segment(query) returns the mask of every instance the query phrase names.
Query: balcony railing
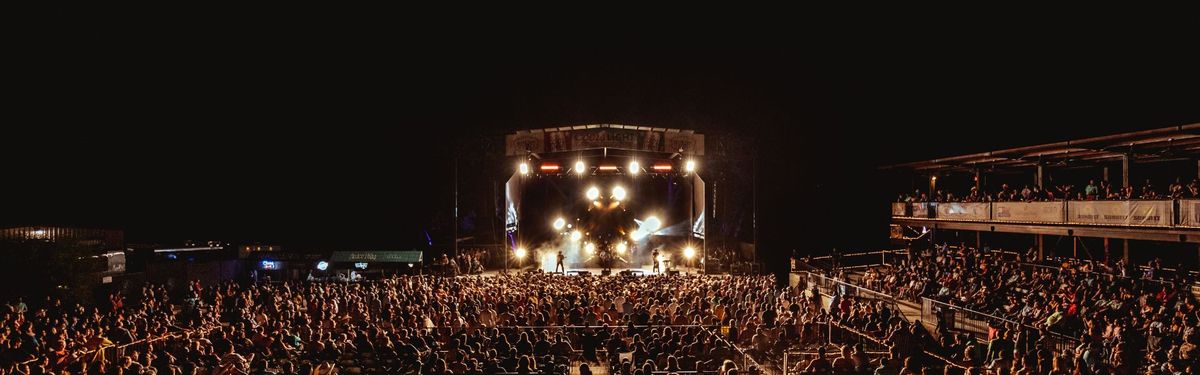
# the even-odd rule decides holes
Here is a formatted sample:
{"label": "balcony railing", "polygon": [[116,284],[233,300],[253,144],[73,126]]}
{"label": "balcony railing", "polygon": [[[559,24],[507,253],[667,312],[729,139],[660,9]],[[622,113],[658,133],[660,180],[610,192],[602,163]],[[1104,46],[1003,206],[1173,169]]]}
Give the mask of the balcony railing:
{"label": "balcony railing", "polygon": [[1200,228],[1200,199],[1179,199],[1175,200],[1071,201],[1001,202],[892,202],[892,216],[896,218],[911,218],[962,221],[1085,225],[1172,228]]}

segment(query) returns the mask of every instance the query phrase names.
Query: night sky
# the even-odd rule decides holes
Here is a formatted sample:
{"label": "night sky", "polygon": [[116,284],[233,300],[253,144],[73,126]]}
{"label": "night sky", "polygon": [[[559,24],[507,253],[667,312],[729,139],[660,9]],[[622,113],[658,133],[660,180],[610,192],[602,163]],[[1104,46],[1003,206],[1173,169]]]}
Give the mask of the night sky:
{"label": "night sky", "polygon": [[215,50],[146,60],[118,53],[93,55],[94,64],[54,63],[39,67],[21,97],[8,103],[20,113],[5,125],[0,210],[2,224],[73,224],[125,227],[128,242],[178,242],[186,239],[270,242],[300,247],[409,248],[423,241],[422,230],[451,205],[451,150],[455,138],[502,134],[515,129],[593,123],[639,124],[704,131],[738,131],[758,138],[761,167],[759,223],[763,248],[866,246],[886,240],[886,203],[896,192],[878,189],[877,165],[1112,133],[1200,122],[1200,71],[1180,48],[1121,47],[1108,44],[1030,47],[1016,43],[964,45],[883,42],[824,50],[816,47],[669,49],[644,47],[554,50],[549,48],[443,48],[384,57],[373,53],[222,54]]}

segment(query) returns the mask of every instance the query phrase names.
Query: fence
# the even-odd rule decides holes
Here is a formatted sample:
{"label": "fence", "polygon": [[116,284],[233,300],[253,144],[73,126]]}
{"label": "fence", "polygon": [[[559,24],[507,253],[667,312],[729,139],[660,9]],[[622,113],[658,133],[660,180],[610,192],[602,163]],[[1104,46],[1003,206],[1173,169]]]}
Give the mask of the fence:
{"label": "fence", "polygon": [[964,221],[1071,224],[1140,227],[1200,227],[1200,200],[1079,200],[978,202],[891,202],[892,216],[931,219]]}
{"label": "fence", "polygon": [[922,297],[922,304],[921,315],[923,321],[931,322],[950,331],[955,331],[969,334],[981,342],[986,343],[990,342],[991,327],[1006,327],[1011,330],[1018,329],[1040,331],[1047,348],[1059,353],[1063,353],[1074,349],[1080,343],[1077,339],[1005,318],[961,307]]}

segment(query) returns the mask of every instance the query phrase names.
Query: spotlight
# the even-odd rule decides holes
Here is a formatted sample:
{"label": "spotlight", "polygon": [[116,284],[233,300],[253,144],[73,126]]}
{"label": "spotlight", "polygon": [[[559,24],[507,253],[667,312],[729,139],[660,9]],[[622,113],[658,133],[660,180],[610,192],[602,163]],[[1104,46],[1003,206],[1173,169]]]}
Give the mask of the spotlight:
{"label": "spotlight", "polygon": [[519,168],[519,173],[523,175],[524,175],[528,174],[530,170],[528,164],[523,162],[524,163],[520,163]]}
{"label": "spotlight", "polygon": [[623,187],[618,186],[613,188],[612,193],[612,197],[617,201],[623,201],[626,197],[626,192],[624,188],[623,190]]}
{"label": "spotlight", "polygon": [[598,188],[593,186],[586,191],[586,197],[590,200],[595,200],[599,198],[600,192]]}
{"label": "spotlight", "polygon": [[320,261],[316,264],[316,268],[321,271],[324,271],[328,269],[329,265],[329,263],[325,261]]}
{"label": "spotlight", "polygon": [[575,166],[574,168],[576,172],[576,173],[581,174],[585,173],[586,165],[582,160],[575,162]]}
{"label": "spotlight", "polygon": [[590,254],[594,253],[595,249],[595,245],[594,244],[589,242],[585,244],[585,251]]}
{"label": "spotlight", "polygon": [[696,164],[694,160],[687,160],[685,166],[685,171],[688,172],[694,172],[696,168]]}
{"label": "spotlight", "polygon": [[582,237],[582,233],[578,230],[576,230],[571,233],[570,238],[573,241],[579,241]]}
{"label": "spotlight", "polygon": [[564,219],[560,217],[561,218],[557,218],[553,223],[553,226],[555,230],[561,230],[565,227],[566,223]]}
{"label": "spotlight", "polygon": [[695,249],[689,246],[683,250],[683,254],[685,258],[692,259],[695,255]]}
{"label": "spotlight", "polygon": [[640,171],[640,164],[636,161],[631,161],[629,164],[627,172],[631,175],[635,175],[639,173]]}
{"label": "spotlight", "polygon": [[527,253],[526,249],[519,247],[514,250],[514,255],[518,258],[524,258],[527,254]]}
{"label": "spotlight", "polygon": [[652,232],[656,231],[661,228],[662,222],[655,216],[648,216],[643,222],[643,223],[648,231]]}
{"label": "spotlight", "polygon": [[648,232],[646,232],[641,230],[637,230],[629,234],[632,240],[639,241],[644,238],[648,235]]}
{"label": "spotlight", "polygon": [[627,250],[627,245],[623,242],[617,244],[616,248],[616,252],[619,254],[624,254]]}

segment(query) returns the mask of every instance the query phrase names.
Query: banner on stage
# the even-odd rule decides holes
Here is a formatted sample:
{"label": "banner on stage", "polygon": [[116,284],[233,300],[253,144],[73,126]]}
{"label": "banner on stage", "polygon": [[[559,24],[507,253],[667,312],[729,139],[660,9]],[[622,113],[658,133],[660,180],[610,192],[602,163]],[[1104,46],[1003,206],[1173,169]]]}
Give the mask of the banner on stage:
{"label": "banner on stage", "polygon": [[1091,224],[1137,226],[1153,226],[1168,227],[1172,225],[1173,217],[1173,202],[1164,200],[1131,200],[1127,201],[1068,201],[1068,222],[1076,224]]}
{"label": "banner on stage", "polygon": [[511,156],[520,156],[527,152],[542,153],[564,152],[591,149],[611,148],[638,151],[663,152],[673,152],[682,150],[693,155],[704,156],[704,135],[688,131],[643,130],[619,127],[615,125],[590,125],[585,128],[568,130],[542,129],[506,135],[506,155]]}

